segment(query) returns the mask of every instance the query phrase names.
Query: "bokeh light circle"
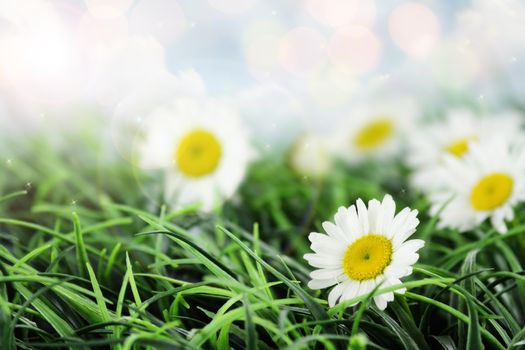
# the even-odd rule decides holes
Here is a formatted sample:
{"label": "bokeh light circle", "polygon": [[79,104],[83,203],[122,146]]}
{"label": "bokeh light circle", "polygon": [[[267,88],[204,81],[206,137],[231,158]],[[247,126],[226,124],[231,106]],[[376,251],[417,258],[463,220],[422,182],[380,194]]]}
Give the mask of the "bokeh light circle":
{"label": "bokeh light circle", "polygon": [[438,19],[431,9],[422,4],[411,2],[407,2],[394,9],[389,18],[389,29],[390,35],[394,43],[403,51],[410,56],[417,58],[422,58],[428,56],[436,44],[440,36],[440,24]]}
{"label": "bokeh light circle", "polygon": [[279,60],[283,68],[290,73],[298,75],[306,75],[313,72],[317,68],[324,62],[326,54],[326,40],[319,32],[307,27],[297,27],[284,35],[281,39],[279,45]]}
{"label": "bokeh light circle", "polygon": [[319,22],[327,26],[336,27],[349,24],[356,15],[359,9],[360,5],[363,1],[359,0],[308,0],[306,3],[307,10],[310,15]]}
{"label": "bokeh light circle", "polygon": [[330,58],[333,63],[351,71],[355,73],[367,73],[376,67],[380,59],[381,47],[381,43],[375,34],[367,28],[362,26],[351,26],[338,29],[333,35],[330,41],[329,48],[329,52]]}

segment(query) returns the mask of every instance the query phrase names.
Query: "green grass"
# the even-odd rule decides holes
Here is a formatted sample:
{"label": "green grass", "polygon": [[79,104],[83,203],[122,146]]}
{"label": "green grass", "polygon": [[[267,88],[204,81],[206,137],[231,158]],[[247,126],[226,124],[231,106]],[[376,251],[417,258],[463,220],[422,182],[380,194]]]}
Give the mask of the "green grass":
{"label": "green grass", "polygon": [[[508,233],[500,236],[488,226],[463,234],[448,230],[435,230],[435,220],[426,215],[427,202],[406,187],[407,170],[398,164],[367,164],[351,169],[339,164],[325,181],[319,182],[306,180],[292,172],[282,157],[272,154],[255,163],[237,196],[213,214],[203,214],[194,206],[172,212],[160,202],[161,194],[154,174],[142,174],[125,162],[107,156],[111,151],[86,134],[72,134],[65,144],[72,145],[66,152],[39,138],[25,140],[24,146],[6,145],[11,152],[3,166],[0,183],[0,349],[43,349],[48,348],[183,349],[361,349],[366,342],[368,349],[525,349],[525,254],[525,215],[520,207]],[[309,250],[308,232],[321,230],[321,221],[332,219],[337,207],[350,204],[357,198],[382,197],[384,193],[392,193],[399,207],[410,206],[420,210],[421,224],[415,236],[427,240],[413,274],[402,283],[408,290],[405,295],[398,295],[384,312],[377,310],[367,295],[331,308],[326,303],[327,291],[313,291],[305,287],[310,269],[301,256]],[[349,308],[356,299],[363,303]],[[394,290],[390,287],[373,291]]]}

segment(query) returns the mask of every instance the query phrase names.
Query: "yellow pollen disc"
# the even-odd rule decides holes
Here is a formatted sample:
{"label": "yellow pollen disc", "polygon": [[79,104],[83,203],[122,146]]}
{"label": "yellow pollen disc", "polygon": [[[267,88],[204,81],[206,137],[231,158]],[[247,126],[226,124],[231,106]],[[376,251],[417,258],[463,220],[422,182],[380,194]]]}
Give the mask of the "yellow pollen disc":
{"label": "yellow pollen disc", "polygon": [[374,121],[366,125],[359,131],[354,140],[354,143],[357,148],[364,150],[370,150],[382,144],[390,137],[391,137],[394,131],[394,126],[392,122],[386,118],[382,118]]}
{"label": "yellow pollen disc", "polygon": [[392,250],[392,245],[389,239],[381,235],[374,234],[370,234],[360,238],[355,241],[347,248],[343,261],[343,270],[348,277],[354,280],[362,281],[372,279],[382,274],[384,270],[391,262]]}
{"label": "yellow pollen disc", "polygon": [[218,139],[211,133],[203,129],[196,129],[189,132],[183,136],[175,152],[174,159],[179,170],[185,175],[189,177],[201,177],[213,173],[220,163],[222,152],[222,148]]}
{"label": "yellow pollen disc", "polygon": [[508,200],[512,193],[513,187],[513,180],[509,175],[502,173],[493,173],[484,177],[476,184],[471,193],[470,199],[472,206],[475,210],[482,211],[493,210],[501,206]]}
{"label": "yellow pollen disc", "polygon": [[451,154],[456,156],[457,157],[462,157],[468,151],[469,147],[469,142],[474,141],[478,138],[474,136],[471,137],[467,137],[459,139],[452,143],[446,147],[446,151]]}

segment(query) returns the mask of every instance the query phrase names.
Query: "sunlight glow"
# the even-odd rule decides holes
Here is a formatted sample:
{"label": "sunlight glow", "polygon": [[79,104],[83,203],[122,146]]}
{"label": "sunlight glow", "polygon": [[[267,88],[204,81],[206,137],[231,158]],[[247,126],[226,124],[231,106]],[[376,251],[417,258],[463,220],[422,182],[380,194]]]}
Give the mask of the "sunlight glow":
{"label": "sunlight glow", "polygon": [[29,98],[53,101],[63,100],[66,95],[73,92],[73,87],[76,83],[73,78],[78,59],[74,45],[72,40],[62,29],[53,12],[46,12],[50,9],[42,6],[42,17],[39,22],[32,25],[19,25],[19,16],[13,15],[10,19],[10,24],[0,35],[0,85],[5,84],[20,94]]}
{"label": "sunlight glow", "polygon": [[91,14],[95,17],[103,19],[111,19],[119,17],[125,14],[125,12],[129,9],[133,2],[133,0],[85,0],[86,5]]}

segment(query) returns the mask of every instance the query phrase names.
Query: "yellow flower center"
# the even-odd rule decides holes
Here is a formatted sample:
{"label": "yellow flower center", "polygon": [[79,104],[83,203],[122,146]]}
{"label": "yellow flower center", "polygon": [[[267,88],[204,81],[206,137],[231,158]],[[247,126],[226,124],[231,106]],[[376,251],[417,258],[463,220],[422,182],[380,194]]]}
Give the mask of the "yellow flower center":
{"label": "yellow flower center", "polygon": [[174,159],[179,170],[185,175],[191,177],[201,177],[213,173],[218,166],[222,155],[222,148],[218,139],[211,133],[202,129],[195,129],[183,136],[175,152]]}
{"label": "yellow flower center", "polygon": [[445,148],[447,152],[458,157],[462,157],[469,149],[469,142],[477,140],[477,137],[473,136],[470,137],[467,137],[459,139],[454,142],[450,144]]}
{"label": "yellow flower center", "polygon": [[475,210],[482,211],[493,210],[499,207],[506,202],[512,193],[513,187],[513,180],[509,175],[502,173],[493,173],[484,177],[476,184],[471,193],[470,199],[472,206]]}
{"label": "yellow flower center", "polygon": [[391,241],[382,235],[374,234],[369,234],[358,239],[347,248],[343,261],[343,268],[346,275],[351,279],[361,281],[372,279],[383,273],[384,269],[388,266],[391,261],[392,251],[392,245]]}
{"label": "yellow flower center", "polygon": [[357,134],[354,140],[354,143],[356,147],[362,150],[370,150],[379,146],[384,143],[387,139],[391,137],[394,131],[394,126],[390,119],[384,118],[380,118],[364,126]]}

